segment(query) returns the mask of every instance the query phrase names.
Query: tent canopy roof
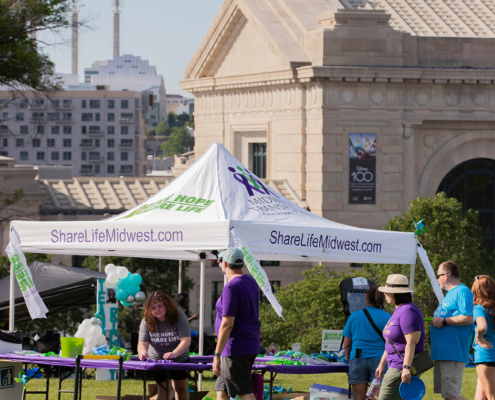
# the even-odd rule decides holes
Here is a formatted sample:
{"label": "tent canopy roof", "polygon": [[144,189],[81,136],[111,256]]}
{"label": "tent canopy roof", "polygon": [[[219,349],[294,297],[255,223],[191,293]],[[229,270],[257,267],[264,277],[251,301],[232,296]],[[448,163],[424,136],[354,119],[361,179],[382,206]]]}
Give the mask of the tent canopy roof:
{"label": "tent canopy roof", "polygon": [[[83,268],[77,268],[54,264],[35,261],[29,265],[33,278],[34,283],[41,297],[49,309],[49,313],[68,311],[77,308],[91,305],[96,303],[96,298],[95,293],[97,285],[97,280],[106,278],[107,274]],[[9,311],[10,275],[0,281],[0,317],[8,319]],[[31,320],[31,319],[21,292],[19,287],[16,283],[15,288],[15,310],[16,322],[21,322]]]}
{"label": "tent canopy roof", "polygon": [[244,238],[255,255],[260,260],[271,260],[397,263],[402,264],[415,263],[417,241],[413,233],[378,231],[353,227],[330,221],[301,208],[267,186],[246,168],[220,143],[214,143],[208,151],[181,175],[157,193],[135,207],[119,215],[103,221],[92,222],[55,222],[13,221],[11,225],[19,234],[23,251],[53,253],[91,255],[114,255],[140,257],[197,260],[201,251],[209,254],[213,250],[221,250],[234,245],[230,229],[234,228]]}

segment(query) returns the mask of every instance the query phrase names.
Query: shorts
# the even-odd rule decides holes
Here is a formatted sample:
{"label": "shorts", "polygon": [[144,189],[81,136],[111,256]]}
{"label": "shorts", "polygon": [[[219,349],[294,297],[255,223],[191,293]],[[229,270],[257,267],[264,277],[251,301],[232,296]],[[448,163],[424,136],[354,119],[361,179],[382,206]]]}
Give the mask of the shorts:
{"label": "shorts", "polygon": [[475,363],[475,366],[482,365],[486,366],[487,367],[495,367],[495,362],[478,362],[480,363]]}
{"label": "shorts", "polygon": [[221,357],[221,374],[217,379],[215,386],[215,391],[222,391],[227,393],[232,399],[239,395],[253,394],[252,369],[256,356],[258,355],[247,355],[245,356]]}
{"label": "shorts", "polygon": [[[187,379],[189,375],[189,371],[169,370],[169,379],[179,381],[177,380],[182,380]],[[154,370],[153,373],[155,382],[157,383],[161,383],[166,382],[166,371],[164,370]],[[180,362],[183,363],[189,363],[190,361],[189,357],[188,356],[187,360]]]}
{"label": "shorts", "polygon": [[[348,384],[356,384],[367,383],[371,382],[375,377],[375,372],[380,362],[380,359],[369,359],[357,358],[349,361],[349,365]],[[387,368],[386,366],[384,372],[386,372]]]}
{"label": "shorts", "polygon": [[399,369],[391,367],[387,371],[384,376],[381,385],[378,400],[403,400],[399,392],[399,387],[402,382],[402,369]]}
{"label": "shorts", "polygon": [[466,363],[454,361],[438,361],[434,360],[434,393],[438,393],[442,395],[442,398],[446,399],[455,398],[461,395],[462,382],[463,374]]}

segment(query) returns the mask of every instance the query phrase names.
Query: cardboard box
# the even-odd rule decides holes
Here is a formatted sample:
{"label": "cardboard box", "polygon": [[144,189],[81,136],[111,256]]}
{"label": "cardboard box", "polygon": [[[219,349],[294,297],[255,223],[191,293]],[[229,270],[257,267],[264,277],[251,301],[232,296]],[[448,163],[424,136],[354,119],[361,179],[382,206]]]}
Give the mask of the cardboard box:
{"label": "cardboard box", "polygon": [[287,393],[288,392],[284,393],[273,394],[272,399],[273,400],[282,400],[287,399],[296,400],[309,400],[310,396],[310,392],[295,392]]}

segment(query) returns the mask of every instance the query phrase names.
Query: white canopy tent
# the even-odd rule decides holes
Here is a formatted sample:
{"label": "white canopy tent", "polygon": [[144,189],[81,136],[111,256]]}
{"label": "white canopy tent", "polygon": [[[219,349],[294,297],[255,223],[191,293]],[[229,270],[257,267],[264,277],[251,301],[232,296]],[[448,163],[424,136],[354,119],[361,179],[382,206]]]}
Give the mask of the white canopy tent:
{"label": "white canopy tent", "polygon": [[361,229],[329,221],[297,206],[258,179],[219,143],[214,143],[209,150],[180,176],[156,194],[137,206],[117,216],[102,221],[82,222],[78,221],[62,222],[12,221],[11,226],[20,237],[20,246],[23,251],[55,254],[108,255],[185,260],[201,260],[200,299],[200,354],[202,354],[202,340],[204,321],[204,257],[214,259],[213,250],[220,251],[231,246],[239,246],[239,241],[247,245],[256,259],[290,261],[408,264],[412,266],[411,277],[413,279],[416,259],[417,239],[413,233]]}

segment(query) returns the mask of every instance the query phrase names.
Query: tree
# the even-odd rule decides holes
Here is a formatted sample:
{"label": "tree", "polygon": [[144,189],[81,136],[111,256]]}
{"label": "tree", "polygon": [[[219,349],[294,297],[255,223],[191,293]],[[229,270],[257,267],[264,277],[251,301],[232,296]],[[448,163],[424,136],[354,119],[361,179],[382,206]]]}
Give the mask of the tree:
{"label": "tree", "polygon": [[156,136],[169,136],[171,131],[171,130],[165,121],[161,121],[157,126],[155,130],[156,134]]}
{"label": "tree", "polygon": [[[478,222],[479,215],[471,210],[464,213],[460,202],[453,198],[448,198],[442,191],[433,198],[417,198],[411,202],[408,212],[395,217],[390,220],[385,230],[407,232],[415,232],[413,221],[417,222],[423,218],[426,229],[426,233],[419,235],[418,240],[426,251],[435,273],[441,263],[451,259],[459,265],[461,272],[461,279],[469,288],[477,274],[493,274],[494,270],[493,256],[486,253],[481,246],[481,228]],[[415,267],[414,302],[422,311],[425,317],[431,317],[438,304],[430,283],[420,259],[418,256]],[[385,284],[387,275],[395,273],[403,274],[409,277],[410,265],[376,264],[369,264],[361,271],[361,275],[381,284]]]}
{"label": "tree", "polygon": [[[142,276],[145,287],[148,294],[156,290],[160,290],[173,297],[177,294],[178,286],[178,262],[170,260],[123,257],[105,257],[102,257],[102,265],[104,266],[110,263],[119,266],[125,266],[132,273],[138,273]],[[138,331],[142,316],[142,310],[137,307],[125,307],[119,304],[119,335],[125,340],[130,339],[130,333]],[[185,275],[187,270],[188,264],[183,262],[182,275],[182,288],[183,292],[189,292],[194,286],[194,281]],[[83,266],[93,270],[98,270],[98,257],[90,256],[84,261]]]}
{"label": "tree", "polygon": [[185,153],[188,149],[192,149],[194,146],[194,137],[191,137],[188,133],[187,127],[186,126],[182,127],[176,127],[172,128],[172,133],[169,140],[161,144],[160,150],[164,151],[166,156],[172,156]]}
{"label": "tree", "polygon": [[270,304],[261,302],[260,307],[261,334],[265,343],[274,342],[281,350],[290,349],[292,343],[300,342],[302,351],[308,353],[321,350],[321,337],[323,329],[343,329],[345,320],[341,303],[339,286],[341,281],[349,276],[343,273],[335,273],[330,268],[317,266],[312,269],[303,272],[304,277],[302,281],[292,283],[276,291],[276,297],[283,308],[283,314],[285,321],[277,315]]}
{"label": "tree", "polygon": [[71,26],[70,18],[73,7],[76,3],[75,0],[0,0],[0,84],[6,86],[20,94],[19,90],[31,90],[46,93],[60,90],[60,84],[53,79],[54,65],[47,55],[42,53],[37,45],[37,41],[33,38],[33,34],[44,31],[50,31],[56,33]]}

